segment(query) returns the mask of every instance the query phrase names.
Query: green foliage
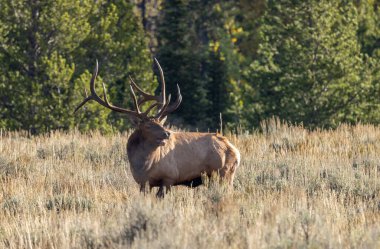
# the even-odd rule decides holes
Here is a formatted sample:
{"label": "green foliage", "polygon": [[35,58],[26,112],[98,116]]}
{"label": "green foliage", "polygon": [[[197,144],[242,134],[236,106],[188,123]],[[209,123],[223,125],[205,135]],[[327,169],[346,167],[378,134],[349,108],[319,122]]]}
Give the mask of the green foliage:
{"label": "green foliage", "polygon": [[210,102],[206,99],[207,93],[205,89],[205,83],[200,73],[201,64],[203,60],[202,55],[202,47],[197,37],[196,31],[194,26],[192,14],[195,13],[190,11],[190,3],[186,0],[173,0],[164,2],[163,9],[163,18],[160,24],[160,28],[158,32],[159,51],[158,58],[164,70],[166,79],[168,92],[174,92],[174,86],[177,82],[180,86],[183,97],[182,104],[175,114],[183,118],[187,124],[198,125],[200,121],[204,121],[207,117],[205,111]]}
{"label": "green foliage", "polygon": [[251,80],[253,88],[251,99],[248,103],[247,114],[250,114],[251,122],[257,123],[262,119],[275,115],[292,122],[302,123],[309,125],[335,126],[341,122],[367,121],[362,119],[364,110],[363,105],[371,87],[371,82],[368,73],[367,58],[361,52],[356,33],[358,26],[358,14],[356,8],[351,4],[342,4],[338,2],[309,0],[311,1],[268,1],[267,11],[261,19],[260,38],[260,45],[257,52],[257,57],[251,64],[247,76]]}
{"label": "green foliage", "polygon": [[102,95],[101,83],[105,83],[110,100],[117,106],[132,107],[129,89],[129,75],[145,90],[158,93],[157,68],[151,64],[153,55],[157,57],[164,69],[168,92],[175,98],[176,84],[180,85],[183,101],[179,109],[168,117],[174,124],[213,131],[219,128],[219,112],[223,117],[223,122],[229,129],[236,126],[251,127],[258,126],[261,121],[273,116],[310,127],[334,127],[343,122],[380,123],[380,0],[299,1],[247,0],[232,1],[180,0],[112,0],[84,1],[64,0],[29,1],[23,0],[2,0],[0,4],[0,129],[17,130],[27,130],[34,134],[57,129],[68,130],[75,127],[83,131],[96,129],[107,132],[129,128],[129,121],[126,117],[110,111],[96,103],[89,103],[74,115],[73,110],[83,99],[97,58],[100,66],[97,81],[97,92]]}
{"label": "green foliage", "polygon": [[0,53],[1,74],[0,85],[0,111],[3,121],[0,126],[9,129],[22,129],[29,130],[33,133],[44,131],[54,128],[62,128],[67,129],[73,123],[68,103],[70,96],[70,82],[74,69],[74,64],[67,61],[67,55],[87,34],[88,23],[85,17],[91,8],[91,1],[32,1],[2,1],[0,9],[0,24],[1,28]]}
{"label": "green foliage", "polygon": [[365,110],[363,113],[364,119],[372,123],[379,123],[380,117],[380,68],[380,7],[379,9],[380,1],[376,0],[367,0],[365,1],[355,2],[358,8],[359,20],[359,27],[357,33],[361,46],[362,52],[368,56],[369,65],[368,74],[372,82],[370,91],[371,93],[366,99],[364,105]]}
{"label": "green foliage", "polygon": [[358,37],[361,43],[363,52],[373,56],[380,57],[380,25],[379,27],[380,19],[380,11],[379,4],[380,6],[380,1],[376,0],[367,0],[361,1],[356,2],[359,16],[359,20]]}
{"label": "green foliage", "polygon": [[109,111],[98,105],[91,104],[76,116],[72,115],[74,108],[82,100],[83,87],[88,88],[90,76],[88,69],[92,70],[96,57],[100,60],[101,67],[100,75],[104,75],[105,81],[109,83],[111,96],[116,98],[116,102],[122,105],[128,104],[126,86],[127,74],[133,74],[138,81],[151,83],[153,79],[150,69],[151,62],[148,56],[140,26],[132,10],[133,6],[129,2],[123,1],[73,1],[18,1],[2,1],[0,5],[0,62],[1,66],[0,89],[0,108],[1,118],[0,127],[8,129],[22,129],[37,133],[57,129],[67,129],[72,128],[78,124],[81,130],[100,128],[104,131],[110,131],[111,125],[121,128],[126,127],[125,119],[118,123]]}
{"label": "green foliage", "polygon": [[159,48],[159,58],[163,65],[167,80],[171,86],[169,90],[174,91],[175,82],[179,82],[184,100],[176,115],[183,119],[185,123],[199,127],[215,129],[219,122],[219,113],[223,113],[226,121],[232,121],[237,114],[233,110],[233,83],[239,76],[239,68],[233,42],[226,26],[229,20],[229,12],[225,10],[232,5],[228,3],[223,4],[218,1],[186,0],[170,0],[163,3],[162,18],[158,34]]}

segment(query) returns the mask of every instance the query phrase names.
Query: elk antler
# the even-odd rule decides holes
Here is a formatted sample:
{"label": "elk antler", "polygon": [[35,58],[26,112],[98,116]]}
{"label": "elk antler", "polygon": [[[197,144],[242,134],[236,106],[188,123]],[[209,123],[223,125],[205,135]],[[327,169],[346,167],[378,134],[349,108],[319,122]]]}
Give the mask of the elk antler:
{"label": "elk antler", "polygon": [[[154,108],[158,106],[159,109],[157,114],[153,117],[161,120],[167,115],[171,112],[177,109],[182,100],[182,96],[180,93],[180,89],[177,84],[177,99],[175,103],[169,105],[171,96],[169,95],[166,100],[165,83],[163,71],[159,63],[155,57],[155,61],[159,69],[161,78],[161,92],[160,96],[151,95],[145,92],[135,83],[131,77],[130,78],[131,83],[130,87],[134,105],[136,110],[133,111],[115,106],[109,103],[106,93],[106,88],[103,82],[102,84],[103,88],[103,94],[104,100],[96,93],[95,88],[95,80],[97,76],[98,72],[98,62],[96,59],[96,64],[90,83],[90,87],[91,95],[87,97],[87,91],[86,94],[86,98],[78,105],[74,111],[74,113],[90,100],[94,100],[103,106],[114,111],[127,114],[136,117],[140,119],[145,119],[149,118],[148,113]],[[156,102],[149,106],[145,112],[141,112],[140,109],[141,105],[146,102],[152,100]],[[138,101],[134,90],[135,88],[142,96]]]}
{"label": "elk antler", "polygon": [[182,96],[178,84],[177,85],[177,99],[175,103],[169,105],[171,96],[169,95],[166,99],[166,88],[163,70],[162,69],[157,59],[155,57],[154,60],[158,68],[160,73],[161,83],[161,93],[159,96],[151,95],[145,92],[135,83],[130,76],[131,85],[134,89],[138,91],[142,96],[137,103],[138,108],[140,108],[142,104],[148,101],[155,100],[153,101],[157,101],[147,109],[145,113],[147,113],[155,107],[158,106],[159,109],[157,114],[153,117],[161,120],[170,113],[177,109],[180,104],[182,100]]}
{"label": "elk antler", "polygon": [[130,76],[130,78],[131,84],[135,90],[137,90],[142,96],[142,98],[138,100],[138,105],[140,106],[144,103],[148,101],[154,100],[158,102],[160,106],[159,108],[161,109],[166,103],[166,88],[164,76],[163,71],[157,59],[155,57],[154,60],[160,72],[161,82],[161,92],[160,96],[151,95],[142,90],[133,80]]}
{"label": "elk antler", "polygon": [[[98,72],[98,62],[96,59],[96,63],[94,71],[92,77],[90,81],[90,89],[91,95],[86,97],[76,108],[74,111],[74,113],[78,110],[85,104],[89,101],[93,100],[97,102],[103,106],[117,112],[123,113],[134,116],[134,117],[141,118],[142,114],[138,108],[138,106],[137,105],[136,111],[133,111],[118,107],[111,104],[109,102],[107,98],[105,85],[102,82],[104,94],[104,100],[96,93],[95,88],[95,80],[97,76]],[[134,102],[137,103],[137,101],[135,96],[133,93]]]}

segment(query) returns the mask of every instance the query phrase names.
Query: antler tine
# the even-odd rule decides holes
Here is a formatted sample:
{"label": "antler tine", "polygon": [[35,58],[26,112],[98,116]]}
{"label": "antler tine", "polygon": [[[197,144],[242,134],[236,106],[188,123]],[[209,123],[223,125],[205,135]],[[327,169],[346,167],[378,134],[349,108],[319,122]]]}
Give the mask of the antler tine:
{"label": "antler tine", "polygon": [[154,60],[159,70],[161,79],[161,100],[162,106],[165,106],[166,102],[165,104],[166,98],[166,88],[165,83],[164,74],[159,62],[158,62],[157,58],[154,58]]}
{"label": "antler tine", "polygon": [[138,118],[142,118],[141,117],[139,112],[129,110],[115,106],[109,103],[106,93],[106,88],[103,82],[104,100],[96,93],[95,88],[95,80],[97,76],[98,72],[98,62],[96,59],[96,63],[94,71],[92,77],[90,81],[90,89],[91,95],[87,97],[78,105],[74,111],[74,113],[90,100],[94,100],[103,106],[117,112],[124,113],[130,115],[132,115]]}
{"label": "antler tine", "polygon": [[86,98],[75,108],[74,113],[75,113],[88,101],[92,99],[92,96],[90,96]]}
{"label": "antler tine", "polygon": [[98,74],[98,61],[96,58],[96,63],[94,71],[90,81],[90,90],[92,95],[97,96],[99,95],[96,94],[95,87],[95,80]]}
{"label": "antler tine", "polygon": [[130,85],[131,94],[133,99],[135,108],[136,108],[138,114],[141,114],[137,100],[135,93],[133,89],[132,85]]}
{"label": "antler tine", "polygon": [[110,106],[110,104],[108,100],[107,95],[106,88],[104,82],[102,82],[103,92],[103,96],[105,101],[108,106]]}
{"label": "antler tine", "polygon": [[75,108],[74,113],[75,113],[85,104],[90,100],[94,99],[93,95],[96,95],[95,88],[95,78],[97,77],[98,71],[98,60],[96,60],[96,64],[90,82],[90,88],[91,94],[92,95],[88,96],[86,88],[85,90],[86,98]]}
{"label": "antler tine", "polygon": [[166,102],[165,106],[162,107],[160,111],[156,114],[155,118],[160,119],[162,115],[162,114],[167,108],[170,102],[171,98],[171,94],[169,94],[169,95]]}
{"label": "antler tine", "polygon": [[[150,106],[148,108],[142,115],[146,118],[148,114],[154,107],[162,105],[158,96],[151,95],[142,90],[134,81],[132,78],[132,77],[129,76],[130,80],[130,86],[132,94],[132,96],[134,100],[134,104],[140,115],[141,113],[140,108],[142,104],[148,101],[154,100],[157,103],[154,103]],[[142,98],[137,101],[135,93],[133,89],[136,89],[142,96],[143,94]]]}
{"label": "antler tine", "polygon": [[140,110],[139,110],[142,104],[148,101],[155,101],[158,103],[155,103],[148,107],[147,111],[144,112],[145,116],[155,107],[159,108],[157,116],[161,114],[163,110],[167,107],[166,93],[166,89],[164,75],[163,71],[157,59],[155,57],[154,60],[158,68],[160,73],[161,83],[161,92],[160,96],[157,96],[149,94],[142,90],[134,81],[131,76],[129,76],[130,80],[131,89],[133,96],[135,100],[136,96],[133,89],[137,90],[137,91],[143,96],[137,100],[139,101],[135,101],[135,106],[138,111],[139,115],[141,113]]}
{"label": "antler tine", "polygon": [[152,95],[147,93],[140,88],[134,81],[131,76],[129,76],[131,84],[132,87],[140,93],[143,97],[143,98],[138,101],[138,105],[141,106],[141,104],[145,103],[146,101],[155,100],[158,102],[160,102],[160,100],[159,96]]}
{"label": "antler tine", "polygon": [[178,84],[177,85],[177,98],[175,102],[173,104],[169,105],[170,100],[168,97],[168,102],[166,106],[163,108],[162,109],[157,116],[157,118],[159,118],[161,120],[170,113],[176,110],[179,106],[182,101],[182,96],[180,92],[180,88]]}
{"label": "antler tine", "polygon": [[148,114],[154,107],[155,107],[161,104],[157,102],[153,104],[147,108],[147,109],[143,114],[146,118]]}

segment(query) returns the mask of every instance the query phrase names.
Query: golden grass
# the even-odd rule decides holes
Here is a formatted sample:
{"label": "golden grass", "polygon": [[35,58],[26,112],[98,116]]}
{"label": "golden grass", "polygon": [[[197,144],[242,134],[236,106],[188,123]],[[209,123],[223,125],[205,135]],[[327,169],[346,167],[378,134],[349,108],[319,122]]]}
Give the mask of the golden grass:
{"label": "golden grass", "polygon": [[194,189],[176,187],[162,200],[155,198],[155,193],[142,195],[132,177],[125,159],[125,150],[128,134],[105,136],[95,133],[85,135],[75,132],[59,133],[29,138],[19,133],[8,133],[0,135],[0,248],[231,248],[380,248],[380,128],[368,125],[348,126],[344,125],[333,131],[321,131],[309,132],[300,127],[288,126],[274,120],[263,126],[265,133],[245,134],[229,137],[242,153],[242,162],[237,171],[233,191],[210,180],[207,185]]}

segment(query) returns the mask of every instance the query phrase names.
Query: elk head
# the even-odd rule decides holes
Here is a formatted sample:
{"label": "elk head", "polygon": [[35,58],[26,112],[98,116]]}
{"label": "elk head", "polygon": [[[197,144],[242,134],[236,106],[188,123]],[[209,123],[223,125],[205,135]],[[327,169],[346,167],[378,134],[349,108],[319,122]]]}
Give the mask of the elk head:
{"label": "elk head", "polygon": [[[96,65],[90,82],[90,89],[91,95],[86,97],[75,109],[74,113],[90,100],[93,100],[97,102],[101,105],[113,111],[126,114],[129,117],[143,137],[145,139],[153,144],[160,145],[164,144],[166,139],[170,138],[170,131],[163,126],[166,120],[168,114],[176,110],[182,101],[182,97],[179,87],[177,83],[177,98],[174,103],[170,104],[171,94],[166,99],[165,82],[163,71],[157,59],[155,58],[155,62],[160,72],[161,84],[161,92],[159,96],[151,95],[143,91],[130,77],[130,88],[135,110],[129,110],[112,105],[108,100],[106,93],[106,88],[103,82],[103,99],[95,92],[95,82],[98,72],[98,61],[96,61]],[[141,110],[142,105],[149,101],[154,101],[143,113]],[[148,114],[156,107],[158,113],[151,115]],[[141,96],[138,98],[136,97],[135,90]]]}

